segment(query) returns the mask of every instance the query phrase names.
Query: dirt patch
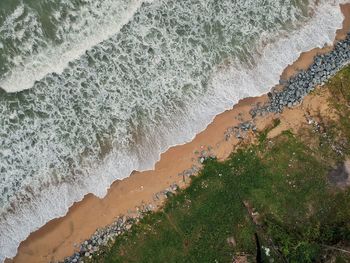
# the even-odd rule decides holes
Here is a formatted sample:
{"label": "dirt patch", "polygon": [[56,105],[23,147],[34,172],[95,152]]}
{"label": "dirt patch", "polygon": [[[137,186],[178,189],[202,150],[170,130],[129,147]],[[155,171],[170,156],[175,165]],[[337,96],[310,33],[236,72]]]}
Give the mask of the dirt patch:
{"label": "dirt patch", "polygon": [[[335,121],[338,120],[338,116],[334,110],[329,104],[329,100],[332,95],[329,90],[322,87],[317,87],[315,91],[304,98],[304,100],[298,105],[292,108],[286,108],[281,114],[275,115],[270,115],[276,117],[280,120],[280,124],[278,125],[268,133],[268,138],[270,139],[280,135],[283,131],[290,130],[295,133],[299,132],[301,128],[312,125],[315,126],[319,126],[319,124],[323,123],[324,119],[331,120]],[[323,119],[320,118],[322,115]],[[262,126],[257,126],[260,128]]]}
{"label": "dirt patch", "polygon": [[350,186],[350,160],[345,161],[345,162],[329,172],[328,177],[329,182],[333,185],[339,188],[344,189]]}

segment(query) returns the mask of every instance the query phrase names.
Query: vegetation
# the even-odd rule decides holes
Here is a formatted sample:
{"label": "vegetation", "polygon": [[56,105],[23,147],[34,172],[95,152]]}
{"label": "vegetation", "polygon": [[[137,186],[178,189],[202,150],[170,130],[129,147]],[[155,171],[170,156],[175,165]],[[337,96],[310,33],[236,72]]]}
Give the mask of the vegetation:
{"label": "vegetation", "polygon": [[[219,162],[214,159],[207,160],[199,176],[193,178],[191,185],[168,199],[162,211],[148,214],[128,232],[117,238],[116,242],[101,255],[91,260],[99,262],[232,262],[243,254],[249,262],[255,262],[260,249],[262,262],[350,262],[350,189],[341,190],[330,183],[328,175],[333,166],[342,162],[350,150],[348,143],[350,136],[350,66],[342,71],[327,84],[332,95],[331,102],[340,117],[339,121],[329,120],[321,123],[322,131],[314,134],[317,143],[310,143],[304,138],[309,138],[305,129],[301,134],[295,135],[288,131],[273,140],[268,140],[266,131],[260,135],[258,145],[245,147],[232,154],[226,162]],[[257,246],[255,233],[260,241]]]}

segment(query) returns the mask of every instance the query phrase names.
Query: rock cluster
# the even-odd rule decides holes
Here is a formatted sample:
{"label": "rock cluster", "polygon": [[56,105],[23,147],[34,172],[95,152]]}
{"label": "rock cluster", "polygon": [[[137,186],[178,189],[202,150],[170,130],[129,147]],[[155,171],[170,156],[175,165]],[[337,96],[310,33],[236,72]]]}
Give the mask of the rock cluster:
{"label": "rock cluster", "polygon": [[255,123],[252,121],[245,121],[247,122],[243,122],[236,126],[230,127],[226,130],[225,135],[225,140],[228,141],[230,137],[235,136],[237,139],[242,140],[245,138],[246,138],[247,132],[251,130],[254,132],[258,131],[257,130]]}
{"label": "rock cluster", "polygon": [[80,263],[84,262],[84,258],[89,258],[95,253],[99,251],[101,247],[106,246],[109,242],[114,240],[116,236],[121,234],[130,229],[133,223],[139,219],[131,217],[124,216],[118,218],[115,222],[105,228],[99,229],[92,235],[90,239],[86,240],[80,244],[79,251],[74,253],[73,255],[67,258],[62,262],[67,263]]}
{"label": "rock cluster", "polygon": [[157,202],[158,201],[164,199],[162,198],[167,198],[172,195],[176,193],[176,192],[179,188],[179,186],[175,183],[174,183],[167,188],[166,189],[155,194],[154,193],[153,200],[153,201]]}
{"label": "rock cluster", "polygon": [[277,113],[282,112],[285,107],[292,107],[296,105],[309,93],[314,90],[316,86],[322,85],[332,76],[350,62],[350,34],[349,32],[345,40],[337,42],[334,46],[333,50],[326,54],[319,55],[315,57],[313,62],[309,68],[300,72],[286,81],[281,80],[280,83],[284,88],[280,91],[273,91],[268,93],[269,98],[269,102],[263,106],[251,110],[250,114],[254,117],[269,112],[275,112]]}
{"label": "rock cluster", "polygon": [[[186,177],[190,177],[195,175],[199,172],[200,168],[198,166],[194,165],[192,165],[192,167],[183,171],[183,172],[178,174],[179,176]],[[200,158],[205,158],[202,156],[200,156]]]}
{"label": "rock cluster", "polygon": [[[203,164],[205,160],[210,159],[215,159],[216,157],[216,155],[212,152],[213,148],[210,146],[205,147],[203,144],[201,147],[202,150],[200,152],[196,151],[195,154],[198,155],[199,155],[197,159],[199,164]],[[191,175],[195,175],[197,171],[193,171],[195,172]]]}

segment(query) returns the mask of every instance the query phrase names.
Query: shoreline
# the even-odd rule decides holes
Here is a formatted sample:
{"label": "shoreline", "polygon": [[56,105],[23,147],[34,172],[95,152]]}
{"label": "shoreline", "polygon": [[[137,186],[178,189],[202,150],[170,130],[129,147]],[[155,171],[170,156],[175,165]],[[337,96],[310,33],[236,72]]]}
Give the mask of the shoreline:
{"label": "shoreline", "polygon": [[[262,96],[240,100],[232,109],[217,115],[205,130],[196,135],[194,139],[188,143],[171,147],[166,152],[161,154],[161,158],[156,164],[154,170],[142,172],[133,172],[131,176],[121,181],[114,182],[103,199],[99,199],[91,194],[86,195],[82,201],[75,203],[64,217],[52,220],[30,235],[26,240],[22,242],[14,259],[5,262],[44,262],[60,260],[74,253],[74,244],[80,243],[92,235],[96,229],[111,224],[115,218],[122,214],[132,214],[130,210],[142,204],[155,203],[156,206],[160,206],[162,201],[154,202],[154,194],[162,191],[174,183],[184,187],[189,181],[184,177],[178,175],[195,165],[200,166],[197,152],[206,151],[209,146],[213,149],[209,152],[216,155],[219,160],[224,160],[231,152],[234,146],[238,144],[240,140],[233,136],[226,140],[224,134],[230,128],[250,119],[249,112],[256,103],[264,103],[267,99],[267,94]],[[302,69],[306,69],[313,61],[315,55],[329,52],[333,47],[326,47],[322,49],[317,48],[307,52],[302,53],[297,61],[286,68],[281,75],[281,79],[287,79]],[[342,30],[337,30],[337,36],[335,42],[345,38],[347,32],[350,28],[350,4],[341,7],[345,17]]]}

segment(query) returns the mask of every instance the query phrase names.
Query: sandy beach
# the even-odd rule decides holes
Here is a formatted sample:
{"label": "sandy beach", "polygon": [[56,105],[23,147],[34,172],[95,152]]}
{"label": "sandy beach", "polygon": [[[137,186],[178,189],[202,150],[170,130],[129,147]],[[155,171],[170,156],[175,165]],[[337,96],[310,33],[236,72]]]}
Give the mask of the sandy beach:
{"label": "sandy beach", "polygon": [[[197,135],[191,142],[173,147],[162,154],[160,159],[156,164],[154,170],[142,172],[135,171],[131,176],[121,181],[114,182],[102,200],[91,194],[86,195],[83,200],[74,204],[69,210],[66,216],[51,221],[30,235],[26,240],[21,243],[15,258],[5,262],[15,262],[32,263],[59,261],[72,254],[77,249],[76,245],[88,238],[94,233],[96,229],[112,223],[117,216],[125,214],[132,214],[136,207],[145,204],[152,204],[156,207],[161,206],[161,201],[154,201],[154,195],[175,183],[181,187],[185,187],[189,182],[179,174],[195,165],[200,166],[198,153],[211,147],[210,154],[216,155],[219,160],[224,160],[241,141],[233,136],[226,138],[225,133],[228,128],[235,126],[242,122],[252,120],[249,112],[254,105],[267,101],[267,94],[259,97],[243,99],[230,110],[216,116],[212,123],[203,131]],[[305,105],[316,107],[324,103],[325,96],[317,99],[307,96],[302,105],[287,110],[282,114],[284,123],[290,123],[280,127],[286,128],[295,126],[304,121],[299,117],[303,115]],[[311,64],[315,55],[328,52],[333,48],[328,46],[321,49],[317,48],[301,54],[299,58],[294,64],[287,67],[281,75],[281,79],[287,79],[295,74],[298,70],[305,69]],[[336,41],[344,39],[350,28],[350,4],[341,6],[344,17],[343,28],[337,31]],[[271,124],[273,117],[269,116],[258,117],[258,128],[262,129]],[[274,131],[276,134],[281,131]]]}

